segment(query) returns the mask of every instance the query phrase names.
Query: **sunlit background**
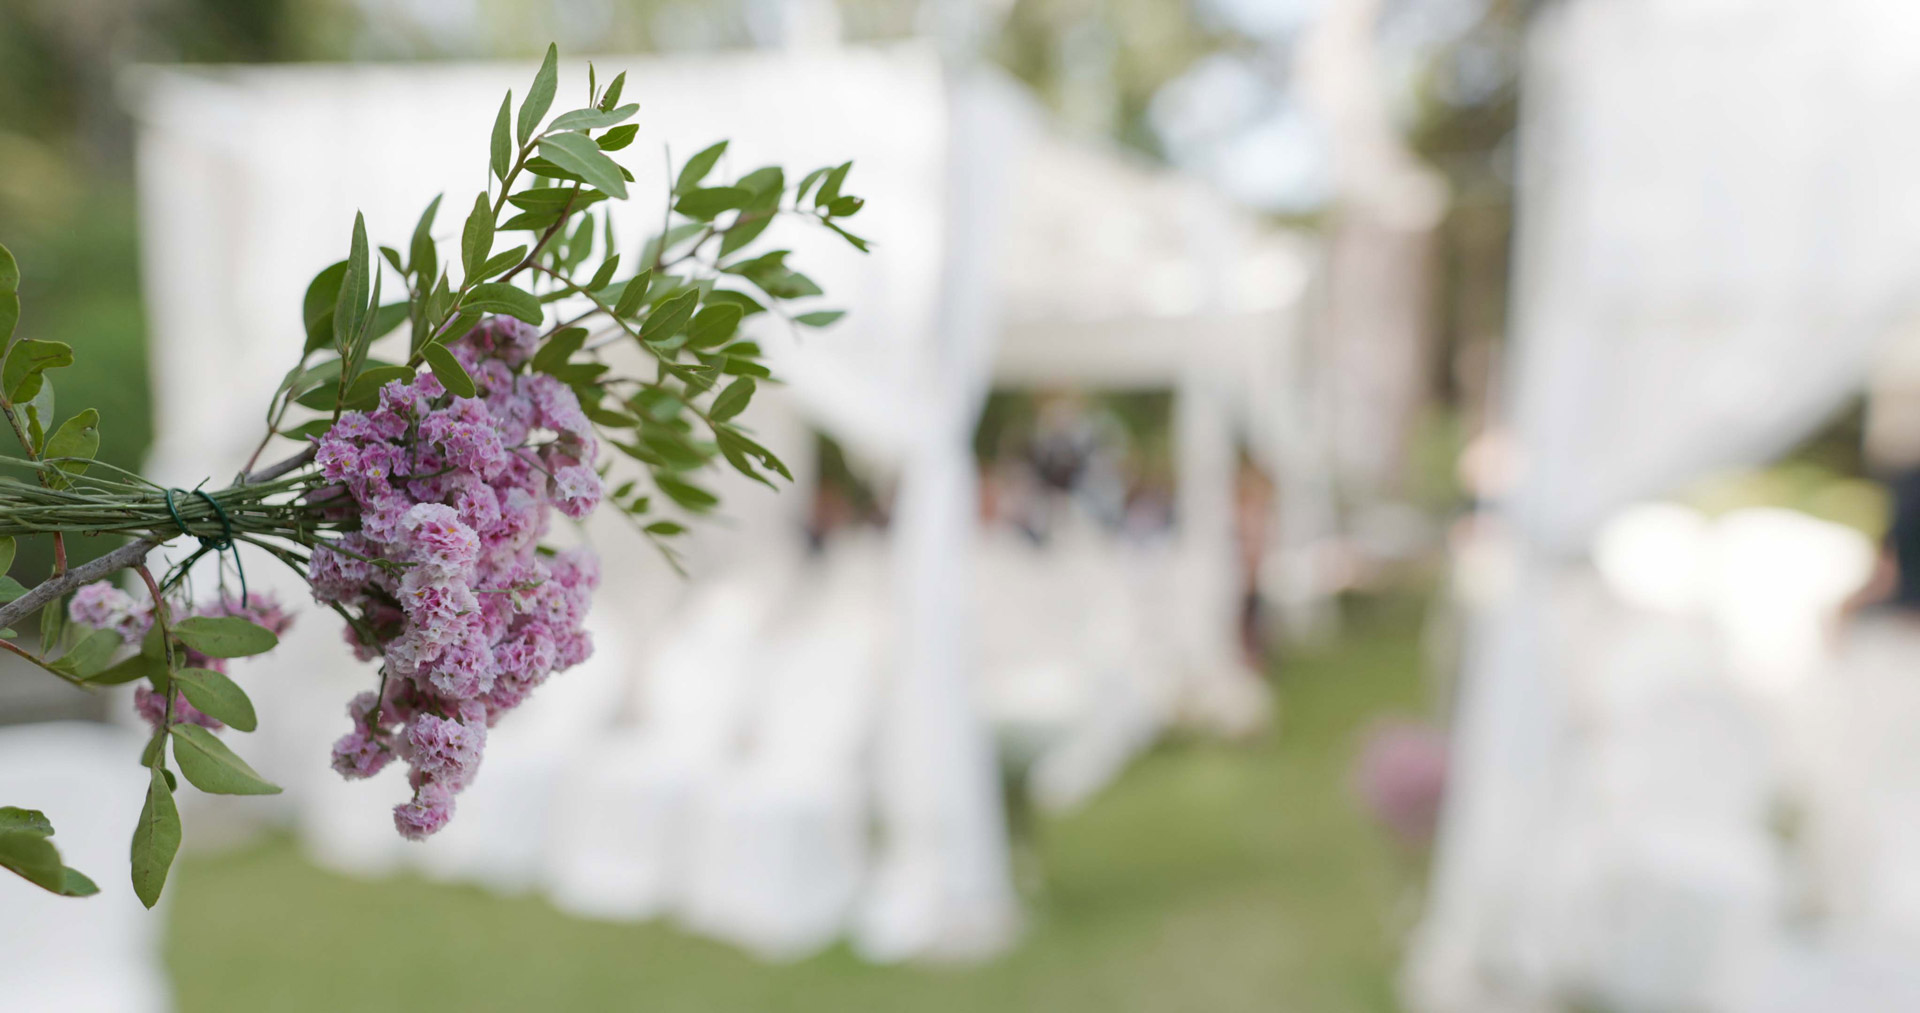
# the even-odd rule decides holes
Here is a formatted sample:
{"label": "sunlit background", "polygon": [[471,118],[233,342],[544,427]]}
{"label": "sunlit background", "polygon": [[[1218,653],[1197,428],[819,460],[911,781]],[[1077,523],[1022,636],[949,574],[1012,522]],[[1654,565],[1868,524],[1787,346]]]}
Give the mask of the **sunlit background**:
{"label": "sunlit background", "polygon": [[[187,846],[161,907],[142,911],[125,881],[126,841],[144,784],[129,702],[0,663],[0,803],[44,807],[103,895],[76,902],[0,881],[0,1008],[25,1010],[1270,1011],[1863,1011],[1920,1009],[1920,11],[1896,0],[377,0],[0,0],[0,237],[23,267],[21,335],[74,345],[61,402],[103,407],[102,460],[183,485],[233,473],[258,437],[265,399],[301,344],[300,293],[343,250],[354,210],[396,246],[432,195],[477,188],[497,99],[558,42],[563,96],[624,69],[640,110],[623,244],[657,231],[667,162],[729,137],[731,170],[853,162],[868,257],[817,235],[784,236],[848,317],[774,354],[783,379],[749,418],[797,475],[781,494],[718,479],[727,507],[685,542],[685,576],[620,524],[587,525],[608,572],[591,621],[599,651],[501,724],[452,828],[423,846],[393,836],[398,774],[349,785],[326,767],[347,699],[372,679],[312,610],[276,653],[235,670],[263,715],[248,755],[286,794],[240,801],[186,793]],[[45,572],[44,548],[25,545],[15,575]]]}

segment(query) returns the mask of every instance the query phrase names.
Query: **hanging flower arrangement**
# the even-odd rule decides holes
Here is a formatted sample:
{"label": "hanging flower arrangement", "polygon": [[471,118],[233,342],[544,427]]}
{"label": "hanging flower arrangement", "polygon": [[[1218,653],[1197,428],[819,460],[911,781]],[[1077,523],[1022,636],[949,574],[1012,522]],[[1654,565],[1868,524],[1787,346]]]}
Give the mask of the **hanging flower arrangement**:
{"label": "hanging flower arrangement", "polygon": [[[269,652],[293,620],[271,595],[247,590],[237,546],[254,546],[296,571],[341,622],[347,650],[371,665],[368,689],[350,700],[331,764],[343,778],[368,778],[396,760],[406,765],[411,793],[393,808],[398,833],[422,840],[454,819],[458,794],[479,776],[489,730],[552,676],[588,659],[594,648],[585,624],[600,571],[591,552],[547,545],[556,514],[576,521],[610,508],[674,561],[673,539],[719,502],[698,476],[719,463],[768,485],[792,475],[740,420],[769,369],[743,326],[762,314],[791,326],[828,326],[841,312],[811,308],[822,290],[787,263],[788,251],[753,249],[776,218],[795,218],[829,229],[865,253],[868,244],[842,226],[863,204],[843,191],[851,163],[817,169],[791,185],[780,167],[759,168],[725,184],[710,182],[727,148],[724,140],[689,158],[675,175],[663,226],[624,264],[604,202],[627,199],[631,177],[614,156],[633,142],[638,104],[622,104],[624,73],[601,87],[590,68],[587,105],[549,118],[558,84],[557,53],[552,46],[524,98],[503,100],[489,143],[490,187],[477,195],[445,260],[435,233],[441,197],[420,217],[405,251],[370,244],[365,219],[355,217],[347,257],[315,276],[303,300],[304,348],[268,401],[265,432],[252,458],[226,488],[166,489],[95,460],[101,415],[92,407],[60,421],[52,381],[74,352],[61,343],[17,338],[19,269],[0,246],[0,411],[24,450],[0,477],[0,573],[11,569],[18,537],[50,539],[53,571],[32,586],[0,576],[0,647],[84,690],[137,682],[134,705],[154,730],[141,759],[150,783],[131,847],[133,889],[149,908],[158,900],[180,841],[179,780],[217,794],[277,794],[219,733],[255,731],[255,709],[228,671],[229,660]],[[61,862],[50,822],[37,810],[0,806],[0,865],[53,892],[84,897],[98,886]],[[70,538],[126,538],[124,544],[83,564],[66,565]],[[153,550],[183,537],[199,544],[170,567],[148,566]],[[608,353],[636,348],[647,357],[647,376],[618,373]],[[188,578],[212,561],[219,592],[196,603]],[[259,465],[276,436],[303,446],[279,463]],[[38,613],[38,642],[31,650],[15,632]],[[133,594],[107,579],[123,570],[139,578]]]}

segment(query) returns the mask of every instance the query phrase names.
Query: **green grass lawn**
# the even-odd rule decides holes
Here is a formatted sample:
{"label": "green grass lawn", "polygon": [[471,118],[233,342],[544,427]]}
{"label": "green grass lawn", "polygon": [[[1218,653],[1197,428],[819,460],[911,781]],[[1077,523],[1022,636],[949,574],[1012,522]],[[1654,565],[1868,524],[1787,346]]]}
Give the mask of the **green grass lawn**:
{"label": "green grass lawn", "polygon": [[1037,834],[1042,886],[1030,902],[1030,927],[1016,950],[990,965],[968,968],[872,967],[839,949],[797,964],[772,966],[661,924],[609,925],[571,920],[537,899],[500,900],[474,889],[437,886],[412,878],[369,883],[331,875],[306,864],[289,843],[186,861],[175,875],[169,955],[183,1012],[236,1011],[622,1010],[697,1013],[816,1011],[1197,1013],[1389,1011],[1401,915],[1416,875],[1352,808],[1345,778],[1358,731],[1377,711],[1418,709],[1417,607],[1404,600],[1367,610],[1335,646],[1291,659],[1282,667],[1283,711],[1278,734],[1251,746],[1183,742],[1158,749],[1082,812],[1042,822]]}

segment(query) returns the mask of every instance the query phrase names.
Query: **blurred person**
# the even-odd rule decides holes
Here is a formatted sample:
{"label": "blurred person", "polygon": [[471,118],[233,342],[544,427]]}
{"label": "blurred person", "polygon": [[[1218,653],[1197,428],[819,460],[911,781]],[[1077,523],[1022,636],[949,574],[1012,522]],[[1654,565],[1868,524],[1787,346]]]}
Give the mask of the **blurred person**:
{"label": "blurred person", "polygon": [[1893,342],[1870,378],[1863,445],[1868,467],[1886,487],[1892,501],[1880,568],[1856,602],[1875,601],[1903,613],[1920,613],[1920,335],[1904,335]]}

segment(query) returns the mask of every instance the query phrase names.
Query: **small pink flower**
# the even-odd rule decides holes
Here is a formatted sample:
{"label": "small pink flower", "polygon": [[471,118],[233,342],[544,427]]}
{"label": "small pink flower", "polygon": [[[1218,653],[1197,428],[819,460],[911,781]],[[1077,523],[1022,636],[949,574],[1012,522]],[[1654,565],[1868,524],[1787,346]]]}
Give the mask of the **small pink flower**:
{"label": "small pink flower", "polygon": [[394,757],[393,751],[383,737],[367,732],[364,727],[356,727],[338,740],[333,746],[331,764],[334,770],[346,779],[365,779],[378,774]]}
{"label": "small pink flower", "polygon": [[413,799],[396,807],[394,813],[396,827],[402,836],[410,840],[423,840],[442,829],[451,818],[454,810],[454,792],[446,785],[429,781],[417,786]]}

